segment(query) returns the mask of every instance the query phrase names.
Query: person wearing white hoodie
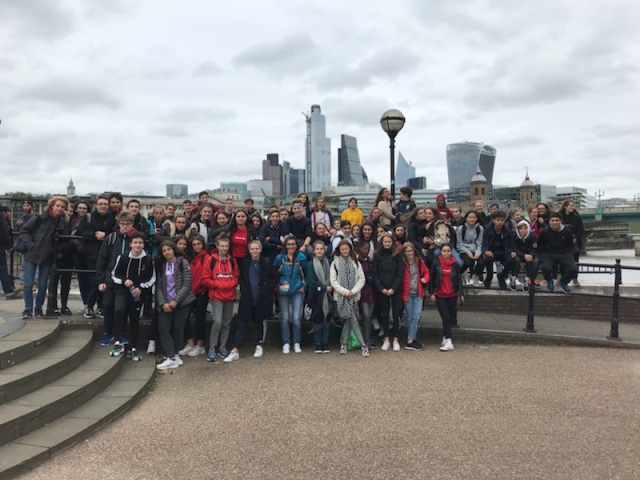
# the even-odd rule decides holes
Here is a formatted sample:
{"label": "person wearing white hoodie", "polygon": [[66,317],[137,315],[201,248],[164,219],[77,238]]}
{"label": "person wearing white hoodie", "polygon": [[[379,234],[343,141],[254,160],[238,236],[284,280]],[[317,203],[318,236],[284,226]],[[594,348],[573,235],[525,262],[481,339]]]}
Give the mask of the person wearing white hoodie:
{"label": "person wearing white hoodie", "polygon": [[[539,284],[536,278],[539,266],[539,260],[537,248],[537,240],[529,224],[526,220],[521,220],[516,226],[514,244],[515,252],[520,264],[525,263],[525,281],[522,285],[524,291],[528,290],[530,284],[534,284],[538,288]],[[511,285],[513,290],[516,282],[519,283],[517,279]]]}

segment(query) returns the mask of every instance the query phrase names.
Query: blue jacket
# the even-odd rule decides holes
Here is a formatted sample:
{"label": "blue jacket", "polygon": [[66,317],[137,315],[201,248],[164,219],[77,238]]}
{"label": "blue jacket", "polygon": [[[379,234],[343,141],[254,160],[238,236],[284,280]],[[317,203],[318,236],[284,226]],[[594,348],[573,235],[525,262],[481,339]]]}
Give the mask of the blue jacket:
{"label": "blue jacket", "polygon": [[290,287],[287,296],[292,296],[300,291],[305,285],[304,272],[307,262],[306,254],[298,252],[293,262],[290,262],[286,254],[282,254],[277,255],[273,263],[278,273],[280,284],[284,281],[288,282]]}

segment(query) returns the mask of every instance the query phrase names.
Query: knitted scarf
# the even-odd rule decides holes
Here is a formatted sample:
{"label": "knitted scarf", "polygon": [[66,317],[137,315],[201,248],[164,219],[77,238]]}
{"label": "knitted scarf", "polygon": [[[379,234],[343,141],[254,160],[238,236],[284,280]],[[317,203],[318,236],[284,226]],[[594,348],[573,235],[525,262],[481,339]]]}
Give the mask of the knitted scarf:
{"label": "knitted scarf", "polygon": [[[350,291],[353,289],[356,283],[356,275],[357,271],[353,260],[349,257],[342,257],[342,256],[337,259],[336,266],[338,270],[338,277],[340,285],[344,288]],[[355,296],[350,298],[339,294],[336,302],[339,316],[343,319],[351,318],[356,305]]]}

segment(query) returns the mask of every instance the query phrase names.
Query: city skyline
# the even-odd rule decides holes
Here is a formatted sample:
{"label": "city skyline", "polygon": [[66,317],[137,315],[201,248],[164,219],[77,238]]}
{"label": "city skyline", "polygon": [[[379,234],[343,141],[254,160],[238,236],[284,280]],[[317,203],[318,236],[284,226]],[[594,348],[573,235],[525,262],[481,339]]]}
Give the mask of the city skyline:
{"label": "city skyline", "polygon": [[[541,184],[573,184],[614,196],[634,197],[638,190],[633,181],[640,173],[640,162],[636,162],[640,129],[637,60],[640,56],[640,33],[633,22],[634,5],[623,3],[579,5],[546,1],[513,5],[494,4],[489,13],[482,2],[469,0],[455,3],[401,0],[391,9],[382,1],[249,2],[245,0],[219,5],[199,0],[187,0],[188,8],[169,2],[136,1],[84,2],[61,0],[53,2],[0,2],[4,28],[0,32],[1,59],[0,192],[22,191],[44,192],[73,178],[80,194],[96,188],[162,193],[168,183],[189,184],[193,191],[217,186],[221,180],[232,182],[261,178],[261,162],[266,152],[276,152],[298,170],[305,167],[305,126],[301,114],[317,103],[326,117],[326,137],[336,146],[342,133],[357,137],[360,157],[370,181],[389,184],[388,139],[378,121],[387,108],[399,108],[408,119],[395,144],[435,189],[448,187],[445,146],[464,138],[493,145],[500,153],[492,183],[500,185],[518,184],[526,165]],[[332,162],[332,183],[337,183],[336,163]],[[211,29],[211,17],[219,20],[219,28]]]}

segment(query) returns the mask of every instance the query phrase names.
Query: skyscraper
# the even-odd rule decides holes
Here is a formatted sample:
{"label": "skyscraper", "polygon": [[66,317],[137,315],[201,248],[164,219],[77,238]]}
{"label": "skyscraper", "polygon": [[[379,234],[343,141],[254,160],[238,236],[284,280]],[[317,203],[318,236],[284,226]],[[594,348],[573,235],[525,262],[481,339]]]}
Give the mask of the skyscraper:
{"label": "skyscraper", "polygon": [[409,179],[416,177],[416,170],[414,166],[409,162],[405,159],[401,152],[398,152],[398,157],[397,161],[395,178],[396,192],[400,188],[408,185]]}
{"label": "skyscraper", "polygon": [[492,181],[496,155],[496,148],[482,143],[468,142],[464,142],[447,145],[447,162],[449,189],[467,189],[470,181],[474,175],[478,164],[487,181],[488,185],[492,185]]}
{"label": "skyscraper", "polygon": [[272,181],[273,188],[272,189],[272,195],[275,197],[279,197],[283,195],[283,168],[279,163],[279,155],[276,153],[266,154],[266,159],[262,163],[262,179]]}
{"label": "skyscraper", "polygon": [[326,120],[319,105],[311,105],[311,114],[305,115],[307,128],[306,145],[305,143],[306,172],[305,191],[310,192],[317,191],[321,191],[322,187],[331,185],[331,140],[326,137]]}
{"label": "skyscraper", "polygon": [[167,197],[186,197],[188,194],[188,185],[184,184],[166,184],[166,193]]}
{"label": "skyscraper", "polygon": [[341,137],[341,148],[338,149],[338,186],[365,186],[368,182],[368,177],[360,162],[357,142],[357,138],[343,134]]}

